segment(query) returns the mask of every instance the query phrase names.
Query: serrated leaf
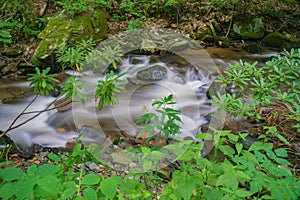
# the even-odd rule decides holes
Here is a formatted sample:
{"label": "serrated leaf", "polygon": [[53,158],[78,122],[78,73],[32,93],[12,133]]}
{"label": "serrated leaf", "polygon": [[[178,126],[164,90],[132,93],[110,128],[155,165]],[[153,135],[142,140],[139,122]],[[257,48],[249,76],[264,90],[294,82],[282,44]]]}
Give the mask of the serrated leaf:
{"label": "serrated leaf", "polygon": [[38,180],[37,182],[41,189],[42,189],[48,193],[53,198],[57,197],[59,192],[60,192],[61,183],[60,182],[55,176],[52,175],[48,175]]}
{"label": "serrated leaf", "polygon": [[82,179],[82,184],[85,185],[95,185],[99,183],[100,181],[100,176],[96,174],[89,174],[85,175]]}

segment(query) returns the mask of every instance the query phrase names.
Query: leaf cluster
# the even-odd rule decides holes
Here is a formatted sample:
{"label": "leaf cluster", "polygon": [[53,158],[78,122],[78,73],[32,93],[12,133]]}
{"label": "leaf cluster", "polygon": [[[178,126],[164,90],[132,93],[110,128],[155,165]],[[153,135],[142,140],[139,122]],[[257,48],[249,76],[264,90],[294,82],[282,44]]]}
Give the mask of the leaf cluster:
{"label": "leaf cluster", "polygon": [[136,122],[137,124],[144,123],[141,130],[138,134],[137,137],[141,137],[144,133],[149,133],[147,139],[147,141],[151,140],[155,135],[159,135],[159,137],[162,133],[167,139],[170,135],[175,135],[180,134],[180,127],[177,123],[182,123],[182,121],[179,115],[180,111],[172,108],[171,105],[174,105],[175,103],[173,100],[173,96],[171,93],[169,96],[165,97],[160,100],[154,101],[152,104],[153,107],[155,107],[155,113],[151,112],[148,113],[140,117]]}
{"label": "leaf cluster", "polygon": [[37,94],[45,95],[49,95],[51,91],[55,89],[55,84],[59,82],[56,78],[55,79],[56,74],[47,74],[50,72],[50,68],[43,69],[41,73],[40,69],[37,67],[34,69],[36,70],[36,74],[28,74],[29,78],[27,79],[31,81],[30,86],[34,88],[34,93]]}
{"label": "leaf cluster", "polygon": [[261,67],[257,67],[257,61],[251,64],[249,63],[240,61],[240,64],[230,65],[228,70],[224,71],[224,73],[219,76],[217,81],[222,83],[222,85],[229,91],[225,94],[219,94],[213,98],[215,106],[221,111],[226,111],[237,117],[248,116],[254,118],[260,119],[263,111],[278,105],[285,105],[287,111],[285,115],[296,120],[299,124],[299,96],[300,80],[299,82],[300,74],[299,70],[300,68],[300,49],[292,49],[290,52],[286,51],[267,62],[265,66]]}

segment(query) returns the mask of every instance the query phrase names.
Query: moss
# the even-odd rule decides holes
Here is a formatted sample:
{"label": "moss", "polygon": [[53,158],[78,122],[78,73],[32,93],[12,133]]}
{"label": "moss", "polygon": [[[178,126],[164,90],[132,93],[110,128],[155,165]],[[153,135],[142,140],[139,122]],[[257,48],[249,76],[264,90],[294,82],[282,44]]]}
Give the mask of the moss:
{"label": "moss", "polygon": [[95,13],[87,15],[81,15],[69,20],[62,15],[50,19],[46,27],[39,35],[41,41],[35,52],[35,57],[40,61],[42,65],[51,66],[48,59],[51,55],[54,49],[63,43],[66,42],[71,46],[82,40],[90,38],[97,40],[104,39],[107,28],[107,17],[106,13],[100,11],[96,11]]}
{"label": "moss", "polygon": [[59,18],[51,18],[48,23],[45,29],[39,34],[39,39],[40,37],[41,41],[36,50],[35,55],[39,60],[44,59],[50,55],[53,49],[54,49],[59,45],[67,41],[71,31],[71,29],[69,29],[70,25],[70,23],[67,19]]}

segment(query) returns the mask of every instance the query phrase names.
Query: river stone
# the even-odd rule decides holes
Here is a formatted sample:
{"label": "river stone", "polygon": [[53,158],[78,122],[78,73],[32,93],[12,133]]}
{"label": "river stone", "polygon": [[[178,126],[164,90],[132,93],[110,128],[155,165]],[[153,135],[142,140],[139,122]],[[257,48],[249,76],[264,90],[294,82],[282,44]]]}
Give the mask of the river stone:
{"label": "river stone", "polygon": [[4,66],[5,68],[6,64],[4,60],[0,58],[0,71]]}
{"label": "river stone", "polygon": [[242,39],[253,39],[253,40],[262,38],[264,36],[265,30],[265,25],[261,18],[253,18],[249,17],[251,18],[243,18],[239,20],[238,20],[234,23],[233,28],[234,32],[242,37]]}
{"label": "river stone", "polygon": [[174,52],[182,51],[182,50],[186,49],[189,45],[188,40],[180,39],[181,38],[177,38],[173,40],[170,40],[167,45],[168,46],[168,50]]}
{"label": "river stone", "polygon": [[274,32],[270,33],[266,36],[263,38],[262,43],[263,45],[271,47],[284,49],[299,48],[300,46],[300,41],[292,41],[284,35],[278,32]]}
{"label": "river stone", "polygon": [[167,74],[167,71],[165,67],[158,65],[154,65],[156,66],[153,66],[143,70],[137,72],[136,77],[138,79],[144,81],[159,81],[165,79]]}
{"label": "river stone", "polygon": [[[107,16],[105,12],[97,11],[91,14],[81,15],[76,17],[72,19],[68,19],[65,16],[61,15],[55,18],[51,18],[48,23],[45,29],[38,36],[41,40],[35,52],[35,55],[33,59],[36,62],[33,64],[41,64],[45,66],[50,66],[53,64],[53,58],[49,60],[53,55],[53,50],[60,45],[65,42],[72,46],[77,43],[87,39],[92,38],[95,40],[99,40],[104,39],[107,28]],[[50,60],[52,63],[49,63]]]}

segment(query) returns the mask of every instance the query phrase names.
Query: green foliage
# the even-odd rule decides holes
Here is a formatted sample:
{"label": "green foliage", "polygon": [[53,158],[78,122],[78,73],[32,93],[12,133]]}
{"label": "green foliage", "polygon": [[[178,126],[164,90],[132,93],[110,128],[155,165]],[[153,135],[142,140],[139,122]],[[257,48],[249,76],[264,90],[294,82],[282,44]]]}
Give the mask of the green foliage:
{"label": "green foliage", "polygon": [[[219,94],[215,97],[212,97],[215,103],[215,105],[221,112],[226,111],[232,114],[236,117],[248,116],[254,118],[261,119],[263,111],[278,105],[285,105],[284,114],[288,117],[296,120],[298,124],[300,123],[299,112],[299,98],[297,94],[299,94],[300,82],[299,80],[300,76],[299,70],[300,66],[300,50],[295,50],[293,49],[289,52],[285,51],[282,55],[279,55],[266,63],[266,66],[261,67],[257,67],[257,61],[252,64],[240,62],[240,64],[230,65],[228,70],[223,72],[225,73],[220,76],[218,82],[221,82],[224,87],[231,88],[231,93]],[[245,98],[249,100],[245,102]]]}
{"label": "green foliage", "polygon": [[99,110],[103,108],[104,104],[109,105],[107,106],[112,106],[118,103],[118,100],[116,96],[116,93],[120,92],[122,88],[116,84],[122,82],[125,82],[119,79],[127,73],[123,73],[115,77],[113,71],[111,71],[105,75],[105,80],[98,80],[98,82],[96,92],[95,94],[96,100],[99,98],[98,107]]}
{"label": "green foliage", "polygon": [[95,11],[96,9],[103,8],[107,9],[111,8],[111,1],[107,0],[72,0],[68,1],[62,0],[55,0],[55,3],[63,8],[67,12],[72,15],[74,15],[82,13],[91,11]]}
{"label": "green foliage", "polygon": [[65,43],[62,44],[56,51],[58,57],[57,61],[61,63],[63,69],[68,68],[72,68],[78,70],[76,71],[80,71],[82,68],[83,63],[88,54],[93,51],[93,47],[95,46],[95,40],[94,42],[91,38],[87,40],[83,40],[75,45],[75,47],[70,47]]}
{"label": "green foliage", "polygon": [[148,138],[147,139],[148,141],[152,139],[154,135],[159,135],[159,137],[162,133],[167,139],[170,135],[175,135],[180,133],[180,126],[175,123],[182,123],[182,119],[178,116],[180,113],[180,111],[172,108],[170,106],[176,104],[173,100],[173,94],[169,95],[169,96],[157,101],[154,101],[152,104],[153,107],[157,107],[155,109],[155,113],[150,112],[140,117],[136,122],[137,124],[142,123],[146,123],[142,127],[141,131],[138,133],[137,137],[141,137],[144,133],[148,132],[149,134]]}
{"label": "green foliage", "polygon": [[47,69],[43,69],[42,72],[41,72],[39,68],[36,67],[35,70],[36,70],[36,74],[28,74],[29,78],[27,79],[31,81],[30,86],[34,88],[34,93],[37,94],[45,95],[49,95],[51,91],[55,89],[54,87],[56,83],[60,82],[55,78],[56,74],[48,74],[50,70],[49,66]]}
{"label": "green foliage", "polygon": [[86,84],[85,82],[80,80],[76,80],[74,76],[70,76],[68,79],[68,82],[64,82],[62,85],[62,90],[61,94],[66,94],[65,98],[67,99],[71,97],[72,101],[76,100],[76,98],[78,98],[83,102],[88,99],[88,97],[80,92],[80,90],[86,88]]}

